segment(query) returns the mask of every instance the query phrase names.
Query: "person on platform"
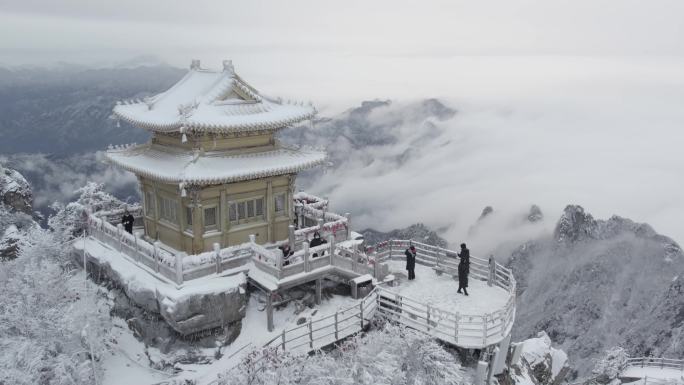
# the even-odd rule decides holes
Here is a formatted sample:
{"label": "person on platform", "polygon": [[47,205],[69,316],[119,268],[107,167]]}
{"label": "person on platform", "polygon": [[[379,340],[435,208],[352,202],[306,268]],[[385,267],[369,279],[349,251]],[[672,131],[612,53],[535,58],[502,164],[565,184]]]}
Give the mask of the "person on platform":
{"label": "person on platform", "polygon": [[408,280],[414,280],[415,278],[415,271],[416,251],[415,246],[411,245],[405,252],[406,258],[406,268],[408,272]]}
{"label": "person on platform", "polygon": [[285,244],[278,247],[282,253],[283,257],[283,266],[286,266],[290,264],[289,257],[294,253],[290,248],[289,244],[285,242]]}
{"label": "person on platform", "polygon": [[459,287],[457,292],[464,294],[467,296],[469,295],[467,291],[468,283],[469,268],[470,264],[470,257],[469,250],[464,242],[460,246],[462,251],[458,254],[460,261],[458,267],[458,275]]}
{"label": "person on platform", "polygon": [[[312,239],[309,244],[310,249],[311,248],[316,247],[327,243],[327,241],[323,239],[318,231],[316,231]],[[318,253],[314,253],[311,258],[315,258],[319,256]],[[321,251],[321,256],[325,255],[325,251]]]}
{"label": "person on platform", "polygon": [[133,229],[134,219],[133,215],[129,213],[127,206],[125,209],[124,207],[124,214],[121,222],[126,232],[132,234]]}

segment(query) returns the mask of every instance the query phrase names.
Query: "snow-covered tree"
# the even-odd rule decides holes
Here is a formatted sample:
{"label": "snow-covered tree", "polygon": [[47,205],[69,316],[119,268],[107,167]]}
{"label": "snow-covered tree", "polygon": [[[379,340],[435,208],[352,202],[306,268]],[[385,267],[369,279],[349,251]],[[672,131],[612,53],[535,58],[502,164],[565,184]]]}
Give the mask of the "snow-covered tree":
{"label": "snow-covered tree", "polygon": [[76,193],[80,194],[78,199],[65,205],[61,203],[56,202],[50,207],[56,213],[48,219],[48,224],[50,228],[61,236],[67,239],[80,235],[85,228],[86,220],[86,210],[89,209],[93,212],[100,211],[121,211],[125,208],[138,209],[140,205],[129,205],[103,190],[104,186],[100,183],[90,182],[83,187],[77,190]]}
{"label": "snow-covered tree", "polygon": [[614,347],[609,349],[605,352],[604,356],[596,360],[593,370],[593,374],[595,375],[596,382],[603,384],[615,383],[619,383],[620,381],[618,377],[621,371],[627,363],[628,357],[626,350],[620,347]]}
{"label": "snow-covered tree", "polygon": [[21,385],[26,384],[49,385],[94,384],[98,375],[97,358],[104,347],[101,342],[109,329],[106,309],[97,306],[98,297],[87,292],[82,274],[77,274],[69,259],[67,245],[56,233],[35,227],[20,239],[17,259],[0,264],[0,352],[0,372],[2,376],[0,383]]}
{"label": "snow-covered tree", "polygon": [[312,356],[293,355],[286,353],[275,354],[273,350],[251,352],[240,365],[220,377],[219,385],[248,384],[274,384],[283,385],[328,384],[332,385],[353,384],[409,384],[413,385],[434,384],[459,384],[471,381],[456,357],[447,351],[433,339],[413,330],[387,324],[383,329],[372,331],[362,336],[355,337],[341,344],[339,348],[329,353],[319,352]]}

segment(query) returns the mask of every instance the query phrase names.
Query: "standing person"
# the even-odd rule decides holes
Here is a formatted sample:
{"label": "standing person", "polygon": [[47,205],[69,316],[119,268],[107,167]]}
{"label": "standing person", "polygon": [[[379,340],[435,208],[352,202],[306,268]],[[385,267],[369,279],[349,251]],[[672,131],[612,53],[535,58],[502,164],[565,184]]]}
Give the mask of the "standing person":
{"label": "standing person", "polygon": [[124,209],[124,215],[123,215],[121,223],[123,224],[125,231],[132,234],[133,226],[134,222],[134,218],[129,212],[127,207],[125,208]]}
{"label": "standing person", "polygon": [[416,251],[415,246],[411,245],[410,248],[405,251],[406,259],[406,268],[408,271],[408,280],[412,280],[415,279],[415,269]]}
{"label": "standing person", "polygon": [[[458,267],[458,275],[459,287],[458,292],[466,295],[467,296],[469,295],[467,291],[470,260],[469,249],[467,249],[466,244],[462,243],[460,246],[462,251],[458,254],[460,261]],[[463,290],[463,292],[460,291]]]}
{"label": "standing person", "polygon": [[[313,236],[312,240],[310,241],[309,246],[311,248],[319,246],[323,244],[327,243],[327,241],[323,239],[318,231],[316,231]],[[315,258],[319,256],[318,253],[314,253],[311,258]],[[321,251],[321,256],[325,255],[325,251]]]}

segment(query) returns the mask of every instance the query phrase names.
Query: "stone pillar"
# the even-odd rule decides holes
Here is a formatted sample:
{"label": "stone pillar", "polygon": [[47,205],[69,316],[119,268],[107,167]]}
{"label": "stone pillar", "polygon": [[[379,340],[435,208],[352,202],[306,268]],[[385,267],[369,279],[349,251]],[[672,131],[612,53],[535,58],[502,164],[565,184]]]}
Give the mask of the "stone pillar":
{"label": "stone pillar", "polygon": [[489,270],[488,279],[487,283],[490,287],[494,285],[496,270],[496,261],[493,255],[490,255],[489,260]]}
{"label": "stone pillar", "polygon": [[268,292],[266,293],[267,299],[267,303],[266,307],[267,315],[267,328],[270,333],[274,330],[273,309],[273,294],[272,292]]}
{"label": "stone pillar", "polygon": [[319,305],[321,304],[322,280],[321,278],[317,278],[315,282],[315,302],[318,306]]}
{"label": "stone pillar", "polygon": [[295,232],[294,225],[289,225],[288,228],[288,241],[290,248],[290,250],[295,251]]}
{"label": "stone pillar", "polygon": [[496,375],[503,373],[505,366],[511,339],[511,333],[500,342],[499,346],[499,350],[497,355],[495,355],[493,364],[492,369],[493,374]]}
{"label": "stone pillar", "polygon": [[310,270],[309,258],[310,258],[309,248],[309,244],[306,242],[303,243],[304,257],[304,264],[305,272],[309,272]]}
{"label": "stone pillar", "polygon": [[219,243],[214,243],[213,246],[214,251],[215,255],[216,273],[216,274],[220,274],[222,271],[222,269],[220,251],[221,248]]}
{"label": "stone pillar", "polygon": [[352,233],[351,224],[351,215],[350,213],[346,213],[345,216],[347,218],[346,229],[347,234],[346,235],[346,239],[349,240],[351,239],[351,231]]}
{"label": "stone pillar", "polygon": [[524,345],[521,343],[515,343],[513,347],[513,352],[512,357],[510,363],[511,367],[519,364]]}
{"label": "stone pillar", "polygon": [[487,362],[483,361],[478,361],[476,368],[476,373],[475,378],[474,385],[485,385],[485,383],[487,372]]}
{"label": "stone pillar", "polygon": [[176,284],[180,286],[183,282],[183,259],[187,254],[183,252],[180,252],[176,254],[175,264],[176,278]]}

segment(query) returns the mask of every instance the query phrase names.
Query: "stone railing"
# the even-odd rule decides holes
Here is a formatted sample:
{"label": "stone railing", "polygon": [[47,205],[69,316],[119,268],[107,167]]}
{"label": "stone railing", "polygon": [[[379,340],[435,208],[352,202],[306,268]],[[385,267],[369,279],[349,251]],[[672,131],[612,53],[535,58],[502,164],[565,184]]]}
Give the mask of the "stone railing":
{"label": "stone railing", "polygon": [[[405,250],[412,245],[416,248],[416,262],[423,265],[432,267],[439,274],[445,273],[457,276],[457,272],[459,260],[456,251],[446,249],[410,240],[390,240],[379,244],[371,248],[370,257],[380,262],[390,259],[397,260],[405,260]],[[494,285],[511,293],[515,294],[515,280],[511,270],[498,263],[492,255],[488,260],[470,255],[470,277],[486,281],[490,286]]]}

